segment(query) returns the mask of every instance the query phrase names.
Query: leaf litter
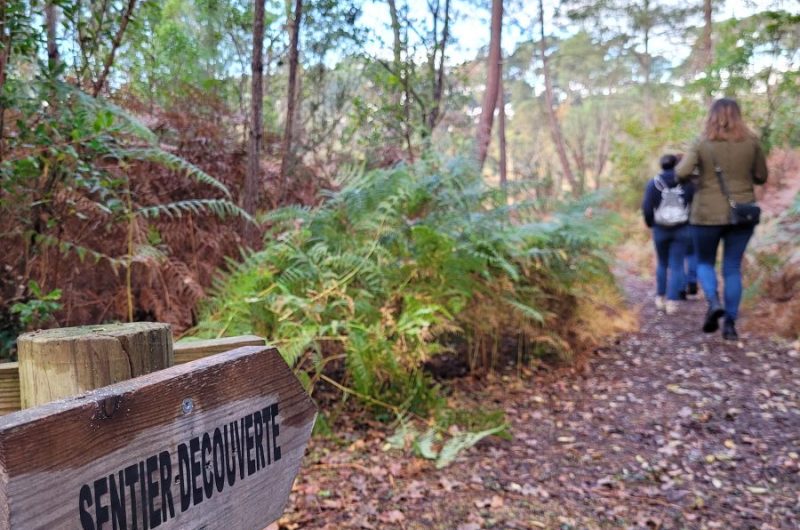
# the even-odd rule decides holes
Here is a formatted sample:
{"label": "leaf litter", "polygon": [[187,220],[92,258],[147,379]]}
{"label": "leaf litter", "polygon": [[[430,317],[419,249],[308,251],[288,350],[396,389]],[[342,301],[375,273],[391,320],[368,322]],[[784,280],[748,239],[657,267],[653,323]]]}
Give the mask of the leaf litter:
{"label": "leaf litter", "polygon": [[[641,328],[596,351],[570,368],[537,370],[517,379],[495,374],[462,378],[453,383],[453,406],[473,408],[491,404],[505,409],[511,441],[487,436],[463,451],[447,466],[392,448],[390,426],[353,420],[335,438],[314,438],[279,525],[280,530],[381,528],[469,530],[488,529],[749,529],[800,529],[800,364],[797,344],[783,343],[744,333],[740,342],[725,342],[717,335],[704,335],[697,330],[705,309],[702,299],[684,302],[678,316],[667,317],[645,303],[639,307]],[[629,273],[621,278],[632,303],[651,300],[649,286]],[[424,445],[421,450],[436,458],[433,446]]]}

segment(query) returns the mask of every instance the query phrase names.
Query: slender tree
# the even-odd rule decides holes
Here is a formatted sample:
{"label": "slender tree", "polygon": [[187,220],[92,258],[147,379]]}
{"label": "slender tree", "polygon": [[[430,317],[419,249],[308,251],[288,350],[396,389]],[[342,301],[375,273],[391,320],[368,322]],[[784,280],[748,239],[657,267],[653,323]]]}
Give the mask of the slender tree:
{"label": "slender tree", "polygon": [[544,10],[542,0],[539,1],[540,49],[545,90],[545,103],[552,139],[555,146],[561,167],[563,176],[569,184],[572,190],[573,195],[578,195],[580,191],[578,183],[571,169],[560,124],[554,108],[554,99],[552,83],[549,70],[549,64],[547,52],[547,44],[544,27]]}
{"label": "slender tree", "polygon": [[[436,126],[440,117],[442,100],[444,88],[444,81],[446,48],[449,40],[449,26],[450,18],[451,0],[445,0],[443,19],[442,39],[435,42],[433,52],[430,59],[431,80],[433,85],[431,110],[428,115],[428,126],[429,130],[433,130]],[[438,39],[438,33],[437,28],[439,13],[439,4],[437,0],[434,13],[434,27],[433,31],[434,39]],[[438,65],[437,62],[437,51],[438,53]]]}
{"label": "slender tree", "polygon": [[486,89],[483,98],[477,133],[477,158],[480,168],[484,165],[490,141],[494,112],[497,104],[498,94],[500,88],[501,66],[501,38],[503,11],[503,0],[492,0],[490,43],[487,64],[487,76]]}
{"label": "slender tree", "polygon": [[[254,214],[257,207],[261,176],[260,163],[260,152],[263,136],[263,52],[264,34],[265,0],[255,0],[253,35],[253,46],[251,64],[251,94],[248,163],[248,168],[244,186],[243,207],[250,215]],[[245,226],[252,227],[249,223]],[[247,228],[248,232],[253,229]]]}
{"label": "slender tree", "polygon": [[7,2],[0,0],[0,161],[3,160],[5,153],[5,140],[4,136],[5,130],[5,110],[6,104],[4,94],[7,66],[11,56],[13,32],[10,22],[10,18],[7,7]]}
{"label": "slender tree", "polygon": [[507,183],[507,154],[506,131],[506,123],[505,102],[504,85],[501,73],[500,87],[498,91],[498,99],[497,103],[498,113],[498,133],[499,155],[499,179],[501,187],[506,187]]}
{"label": "slender tree", "polygon": [[402,32],[402,27],[398,10],[396,0],[386,0],[389,8],[393,38],[393,58],[392,67],[388,69],[390,73],[399,83],[402,90],[392,89],[392,106],[397,110],[402,110],[401,118],[402,122],[402,132],[406,146],[409,161],[414,161],[414,152],[412,140],[411,107],[411,90],[409,78],[410,74],[408,61],[402,61],[402,55],[408,41],[408,20],[405,26],[405,36]]}
{"label": "slender tree", "polygon": [[[702,36],[702,63],[701,68],[704,70],[708,70],[712,67],[714,51],[713,53],[712,28],[712,4],[711,0],[704,0],[704,24]],[[712,94],[710,90],[706,94],[706,103],[710,104],[712,100]]]}
{"label": "slender tree", "polygon": [[[392,71],[395,76],[399,76],[402,68],[402,52],[403,46],[401,38],[401,28],[398,11],[396,4],[396,0],[387,0],[390,13],[391,25],[393,36],[392,50],[393,52],[393,64]],[[398,90],[393,92],[394,104],[399,105],[401,101],[401,94]]]}
{"label": "slender tree", "polygon": [[45,7],[45,18],[47,45],[48,67],[51,73],[55,73],[59,63],[59,55],[56,38],[57,34],[58,16],[57,6],[53,1],[48,1]]}
{"label": "slender tree", "polygon": [[282,149],[282,159],[280,173],[281,198],[285,197],[288,187],[288,173],[293,166],[292,149],[293,130],[297,93],[297,75],[299,56],[299,36],[301,29],[303,6],[302,0],[295,0],[294,12],[290,26],[289,68],[287,94],[287,104],[285,126]]}
{"label": "slender tree", "polygon": [[600,121],[598,129],[598,142],[594,172],[595,176],[595,189],[598,190],[601,188],[601,177],[604,169],[609,158],[610,143],[609,124],[609,120],[604,116],[599,116]]}
{"label": "slender tree", "polygon": [[402,61],[402,53],[406,48],[408,41],[408,30],[409,24],[407,19],[404,29],[401,23],[396,0],[387,0],[389,8],[393,35],[393,65],[389,72],[399,81],[402,91],[393,91],[393,105],[397,107],[402,106],[403,134],[406,144],[408,159],[413,162],[414,156],[412,137],[413,126],[411,122],[411,109],[412,91],[410,81],[411,75],[409,61]]}
{"label": "slender tree", "polygon": [[103,88],[112,66],[114,62],[115,55],[122,42],[123,37],[127,27],[133,15],[136,4],[136,0],[128,0],[120,21],[120,25],[112,40],[109,52],[104,61],[102,70],[98,78],[95,82],[93,88],[93,96],[97,97]]}
{"label": "slender tree", "polygon": [[712,26],[712,4],[711,0],[704,0],[704,20],[703,39],[704,65],[706,68],[710,66],[713,60]]}

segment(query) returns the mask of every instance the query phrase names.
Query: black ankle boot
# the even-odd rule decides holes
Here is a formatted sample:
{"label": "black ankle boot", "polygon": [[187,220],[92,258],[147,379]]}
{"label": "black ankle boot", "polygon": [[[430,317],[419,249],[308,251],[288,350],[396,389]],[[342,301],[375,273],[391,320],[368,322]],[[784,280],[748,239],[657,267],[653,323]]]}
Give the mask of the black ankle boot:
{"label": "black ankle boot", "polygon": [[735,328],[735,323],[733,319],[726,318],[724,322],[723,327],[722,335],[725,340],[738,340],[738,334]]}
{"label": "black ankle boot", "polygon": [[713,333],[719,329],[719,319],[726,313],[717,300],[715,300],[710,302],[702,328],[703,332],[708,333]]}

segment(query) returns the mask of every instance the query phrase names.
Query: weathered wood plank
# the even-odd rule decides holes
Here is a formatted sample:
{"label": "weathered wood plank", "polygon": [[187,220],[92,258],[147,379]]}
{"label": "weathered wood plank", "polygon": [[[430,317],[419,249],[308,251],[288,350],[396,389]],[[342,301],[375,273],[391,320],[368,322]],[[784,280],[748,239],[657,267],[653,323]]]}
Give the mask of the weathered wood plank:
{"label": "weathered wood plank", "polygon": [[20,409],[20,389],[18,367],[18,362],[9,362],[7,363],[0,363],[0,415],[4,415],[16,411]]}
{"label": "weathered wood plank", "polygon": [[25,529],[96,529],[125,528],[206,529],[262,529],[281,515],[313,425],[317,409],[276,349],[262,346],[242,348],[153,373],[71,398],[0,417],[0,528]]}
{"label": "weathered wood plank", "polygon": [[241,336],[228,337],[213,339],[179,342],[174,344],[175,363],[178,364],[209,356],[215,354],[245,346],[261,346],[265,345],[265,339],[254,335],[245,335]]}

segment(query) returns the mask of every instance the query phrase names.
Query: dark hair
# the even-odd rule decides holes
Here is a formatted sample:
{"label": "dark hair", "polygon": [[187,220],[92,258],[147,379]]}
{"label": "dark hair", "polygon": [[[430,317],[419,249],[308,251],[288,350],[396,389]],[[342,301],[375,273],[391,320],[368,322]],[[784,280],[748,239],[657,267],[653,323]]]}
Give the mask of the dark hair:
{"label": "dark hair", "polygon": [[742,118],[740,109],[735,100],[727,98],[723,98],[715,101],[711,107],[706,122],[704,133],[705,139],[713,141],[717,140],[730,141],[741,141],[748,137],[752,137],[753,133],[748,128]]}
{"label": "dark hair", "polygon": [[676,156],[671,154],[665,154],[660,159],[660,164],[662,169],[667,170],[673,169],[677,164],[678,160]]}

